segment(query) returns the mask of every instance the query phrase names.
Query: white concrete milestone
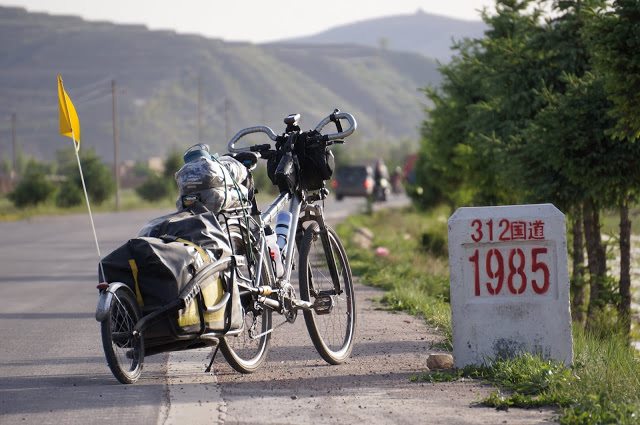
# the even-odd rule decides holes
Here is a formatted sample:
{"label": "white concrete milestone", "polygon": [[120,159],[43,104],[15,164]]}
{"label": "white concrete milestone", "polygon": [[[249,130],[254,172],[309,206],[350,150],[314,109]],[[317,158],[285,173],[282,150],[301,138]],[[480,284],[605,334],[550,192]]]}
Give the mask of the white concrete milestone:
{"label": "white concrete milestone", "polygon": [[573,355],[569,298],[569,280],[567,267],[567,246],[564,214],[550,204],[488,207],[467,207],[458,209],[450,218],[448,224],[450,275],[450,298],[452,313],[453,340],[455,367],[490,363],[493,359],[512,356],[525,352],[540,354],[545,358],[560,361],[567,365],[571,364]]}

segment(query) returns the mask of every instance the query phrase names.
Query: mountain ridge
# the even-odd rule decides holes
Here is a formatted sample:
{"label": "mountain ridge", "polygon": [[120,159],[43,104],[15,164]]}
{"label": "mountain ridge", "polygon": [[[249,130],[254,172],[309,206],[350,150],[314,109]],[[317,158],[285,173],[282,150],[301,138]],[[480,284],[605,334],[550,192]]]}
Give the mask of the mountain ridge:
{"label": "mountain ridge", "polygon": [[[188,146],[199,141],[209,142],[216,151],[226,150],[226,141],[240,128],[265,123],[278,132],[283,130],[282,118],[292,112],[302,112],[304,128],[312,126],[336,107],[354,114],[360,125],[351,145],[368,155],[366,144],[373,140],[389,140],[389,149],[405,140],[417,140],[426,100],[420,89],[428,85],[439,85],[440,77],[435,61],[417,54],[355,45],[302,45],[295,43],[254,44],[246,42],[230,42],[167,30],[150,30],[144,25],[89,21],[71,15],[59,16],[12,7],[0,7],[0,45],[5,53],[0,60],[0,116],[17,115],[16,137],[20,151],[44,159],[51,159],[63,144],[57,130],[56,74],[62,73],[67,91],[75,104],[82,124],[83,146],[94,149],[105,159],[112,159],[112,105],[111,80],[116,82],[116,116],[120,137],[121,158],[138,160]],[[0,157],[7,158],[11,151],[11,120],[4,120],[0,125]],[[198,137],[198,110],[201,110],[202,140]]]}
{"label": "mountain ridge", "polygon": [[486,28],[484,22],[477,20],[467,20],[428,13],[419,10],[413,14],[404,14],[374,18],[337,26],[328,29],[314,34],[276,41],[276,43],[326,44],[335,43],[347,40],[351,43],[372,47],[380,47],[417,53],[436,59],[443,63],[448,62],[452,55],[451,45],[456,41],[460,41],[464,38],[476,38],[481,36]]}

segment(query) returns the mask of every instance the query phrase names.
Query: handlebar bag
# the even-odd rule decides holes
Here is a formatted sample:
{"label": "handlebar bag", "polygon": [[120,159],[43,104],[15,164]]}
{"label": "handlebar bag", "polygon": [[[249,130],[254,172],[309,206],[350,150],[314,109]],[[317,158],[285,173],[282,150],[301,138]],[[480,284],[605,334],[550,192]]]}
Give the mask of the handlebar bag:
{"label": "handlebar bag", "polygon": [[276,183],[280,189],[281,193],[285,188],[292,192],[295,190],[297,182],[297,174],[295,164],[293,157],[291,153],[287,152],[282,157],[275,172],[275,177]]}
{"label": "handlebar bag", "polygon": [[298,158],[300,173],[300,184],[302,189],[311,190],[318,190],[324,187],[324,181],[329,180],[333,173],[335,166],[335,161],[334,156],[330,149],[324,143],[316,141],[317,132],[311,132],[309,133],[301,133],[295,143],[294,150]]}
{"label": "handlebar bag", "polygon": [[[269,157],[267,161],[267,174],[273,185],[278,186],[278,179],[276,176],[276,171],[284,155],[283,150],[278,149],[275,154]],[[287,190],[287,186],[280,188],[281,192]]]}
{"label": "handlebar bag", "polygon": [[312,131],[298,134],[294,144],[293,150],[298,160],[299,169],[297,173],[284,171],[293,167],[284,167],[290,161],[282,150],[278,150],[276,154],[268,159],[267,166],[267,172],[269,177],[273,184],[278,186],[281,191],[286,190],[295,186],[295,179],[299,178],[301,188],[307,190],[318,190],[324,187],[324,182],[330,179],[333,173],[335,166],[335,161],[334,156],[330,149],[324,143],[317,141],[319,133]]}

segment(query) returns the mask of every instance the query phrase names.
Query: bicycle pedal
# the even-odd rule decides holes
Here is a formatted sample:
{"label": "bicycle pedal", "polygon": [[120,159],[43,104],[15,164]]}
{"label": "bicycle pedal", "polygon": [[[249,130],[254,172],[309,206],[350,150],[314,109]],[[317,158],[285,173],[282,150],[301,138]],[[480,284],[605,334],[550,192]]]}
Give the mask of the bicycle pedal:
{"label": "bicycle pedal", "polygon": [[319,296],[314,300],[313,308],[316,314],[321,315],[328,314],[332,311],[334,304],[332,296],[328,295],[323,296]]}

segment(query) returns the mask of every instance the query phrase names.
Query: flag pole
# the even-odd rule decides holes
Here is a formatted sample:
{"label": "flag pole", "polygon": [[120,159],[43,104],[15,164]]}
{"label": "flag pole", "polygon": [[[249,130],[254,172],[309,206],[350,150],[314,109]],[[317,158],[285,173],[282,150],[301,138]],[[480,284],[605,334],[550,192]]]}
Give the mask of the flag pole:
{"label": "flag pole", "polygon": [[90,220],[97,252],[98,254],[100,271],[103,279],[106,279],[103,267],[101,255],[96,231],[89,200],[88,194],[79,156],[80,142],[80,125],[76,110],[73,104],[65,91],[61,75],[59,73],[57,77],[58,83],[58,95],[60,111],[60,134],[64,136],[71,137],[73,143],[82,185]]}
{"label": "flag pole", "polygon": [[97,252],[99,259],[99,265],[103,280],[106,279],[102,263],[102,258],[100,250],[96,231],[91,209],[87,190],[79,156],[79,143],[76,142],[74,131],[72,129],[72,140],[74,145],[74,149],[80,174],[81,181],[83,189],[87,207],[93,234]]}

